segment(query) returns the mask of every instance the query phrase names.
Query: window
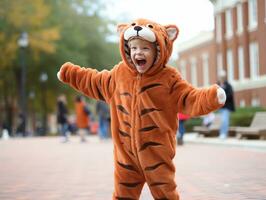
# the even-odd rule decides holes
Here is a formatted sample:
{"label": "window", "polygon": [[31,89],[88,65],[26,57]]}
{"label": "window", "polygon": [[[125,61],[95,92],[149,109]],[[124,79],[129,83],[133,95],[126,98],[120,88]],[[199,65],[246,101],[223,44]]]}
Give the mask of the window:
{"label": "window", "polygon": [[243,99],[241,99],[240,102],[240,107],[242,107],[242,108],[246,106],[245,100]]}
{"label": "window", "polygon": [[243,4],[239,3],[237,5],[237,32],[238,34],[242,33],[243,29],[243,18],[242,5]]}
{"label": "window", "polygon": [[226,18],[226,37],[228,38],[232,37],[233,33],[232,20],[232,14],[231,9],[227,9],[229,10],[226,10],[225,14]]}
{"label": "window", "polygon": [[217,73],[218,73],[223,70],[222,54],[223,53],[218,53],[217,56]]}
{"label": "window", "polygon": [[239,76],[239,80],[242,81],[243,81],[245,77],[244,64],[244,55],[243,48],[244,47],[240,46],[238,48],[238,64]]}
{"label": "window", "polygon": [[249,30],[253,30],[257,28],[257,22],[258,24],[257,15],[257,0],[248,0],[248,13],[249,21],[248,19],[249,23]]}
{"label": "window", "polygon": [[251,103],[252,106],[255,107],[260,106],[260,102],[259,98],[255,97],[253,97]]}
{"label": "window", "polygon": [[265,8],[264,7],[265,12],[264,21],[266,24],[266,0],[265,0],[265,4],[264,2]]}
{"label": "window", "polygon": [[209,55],[206,53],[205,52],[202,56],[203,73],[203,84],[204,86],[208,86],[209,84]]}
{"label": "window", "polygon": [[249,47],[250,55],[250,78],[253,79],[257,78],[259,75],[259,59],[258,44],[255,42],[251,43],[250,43]]}
{"label": "window", "polygon": [[196,58],[194,57],[190,59],[191,65],[191,81],[192,85],[197,86],[197,71]]}
{"label": "window", "polygon": [[183,79],[187,80],[185,79],[187,79],[186,70],[186,61],[182,60],[180,63],[181,66],[180,67],[181,72]]}
{"label": "window", "polygon": [[233,59],[233,54],[231,49],[228,49],[227,52],[227,65],[228,77],[228,81],[231,82],[234,80],[234,74]]}
{"label": "window", "polygon": [[221,26],[221,16],[222,15],[218,14],[216,16],[216,41],[217,43],[221,42],[222,37]]}

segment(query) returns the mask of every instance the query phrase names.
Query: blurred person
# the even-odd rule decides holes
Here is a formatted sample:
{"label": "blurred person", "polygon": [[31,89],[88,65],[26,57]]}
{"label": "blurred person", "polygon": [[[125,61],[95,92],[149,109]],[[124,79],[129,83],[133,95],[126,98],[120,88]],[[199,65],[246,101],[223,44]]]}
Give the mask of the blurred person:
{"label": "blurred person", "polygon": [[91,98],[104,101],[110,105],[111,111],[111,120],[112,136],[114,144],[114,191],[112,199],[139,199],[144,184],[147,183],[154,199],[164,199],[179,200],[179,195],[176,189],[175,176],[175,165],[173,161],[175,156],[177,120],[177,113],[180,112],[195,116],[206,114],[220,108],[225,101],[225,92],[217,85],[213,85],[208,88],[201,89],[193,86],[182,78],[181,74],[173,67],[166,64],[171,55],[173,44],[178,35],[179,29],[174,25],[162,25],[146,19],[139,19],[132,22],[118,25],[118,30],[120,34],[120,51],[123,60],[110,70],[97,71],[96,69],[82,67],[68,62],[62,65],[58,73],[58,79]]}
{"label": "blurred person", "polygon": [[27,135],[26,130],[26,124],[25,117],[23,113],[20,113],[18,117],[18,125],[16,130],[16,134],[17,136],[21,136],[25,137]]}
{"label": "blurred person", "polygon": [[230,114],[235,111],[234,94],[233,89],[231,85],[228,81],[227,79],[226,72],[223,70],[221,70],[218,74],[218,79],[219,77],[218,84],[219,86],[223,88],[226,94],[226,100],[224,106],[219,110],[221,117],[221,124],[219,132],[219,138],[221,139],[225,139],[228,137],[228,133],[230,122]]}
{"label": "blurred person", "polygon": [[183,145],[184,141],[183,143],[183,138],[186,131],[185,126],[185,122],[190,118],[189,115],[184,114],[182,113],[178,113],[178,119],[179,125],[177,135],[177,144],[179,145]]}
{"label": "blurred person", "polygon": [[98,115],[99,123],[99,128],[98,130],[100,139],[107,139],[109,137],[110,127],[110,114],[109,107],[105,102],[101,101],[97,101],[96,108],[96,114]]}
{"label": "blurred person", "polygon": [[63,94],[62,94],[58,96],[57,103],[57,119],[59,131],[62,137],[63,137],[62,142],[68,142],[69,140],[69,134],[68,127],[69,129],[68,120],[68,112],[66,96]]}
{"label": "blurred person", "polygon": [[75,104],[76,122],[77,130],[79,137],[80,135],[81,142],[86,142],[86,135],[88,134],[90,126],[90,115],[91,113],[86,104],[83,97],[78,95],[75,100]]}

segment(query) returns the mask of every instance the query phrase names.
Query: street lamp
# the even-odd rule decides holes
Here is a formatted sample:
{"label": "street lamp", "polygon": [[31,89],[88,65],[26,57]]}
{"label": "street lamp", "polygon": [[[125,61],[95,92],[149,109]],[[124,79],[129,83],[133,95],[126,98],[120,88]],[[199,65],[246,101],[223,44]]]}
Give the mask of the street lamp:
{"label": "street lamp", "polygon": [[42,102],[43,108],[42,125],[42,135],[45,135],[47,132],[47,109],[46,92],[46,86],[45,84],[48,79],[48,76],[46,72],[42,72],[40,76],[41,87],[42,95]]}
{"label": "street lamp", "polygon": [[20,106],[21,112],[20,117],[21,119],[20,130],[23,136],[26,136],[27,115],[26,102],[26,89],[25,85],[26,81],[26,75],[25,56],[25,50],[28,46],[29,42],[28,40],[28,36],[27,32],[22,32],[17,42],[17,43],[20,48],[20,63],[21,67],[20,86]]}

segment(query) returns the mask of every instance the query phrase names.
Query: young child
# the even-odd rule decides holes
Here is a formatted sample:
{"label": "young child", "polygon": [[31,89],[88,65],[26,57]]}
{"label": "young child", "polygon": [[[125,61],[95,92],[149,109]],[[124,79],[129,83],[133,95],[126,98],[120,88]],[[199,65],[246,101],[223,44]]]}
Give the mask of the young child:
{"label": "young child", "polygon": [[58,73],[58,77],[62,82],[66,83],[91,98],[105,101],[110,105],[111,113],[111,129],[114,145],[115,173],[114,171],[115,190],[113,194],[113,200],[135,200],[139,199],[144,183],[147,183],[154,199],[169,200],[178,200],[179,196],[176,190],[175,175],[175,169],[173,161],[175,154],[177,122],[176,117],[178,112],[194,116],[206,114],[221,107],[225,101],[226,97],[224,91],[216,85],[203,89],[195,88],[186,81],[181,78],[180,74],[175,68],[171,67],[166,64],[172,52],[173,41],[178,37],[178,28],[174,25],[163,26],[157,23],[143,19],[138,19],[132,23],[119,25],[118,29],[120,33],[120,50],[123,61],[118,64],[110,71],[104,70],[100,72],[94,69],[88,68],[82,68],[69,62],[64,64]]}

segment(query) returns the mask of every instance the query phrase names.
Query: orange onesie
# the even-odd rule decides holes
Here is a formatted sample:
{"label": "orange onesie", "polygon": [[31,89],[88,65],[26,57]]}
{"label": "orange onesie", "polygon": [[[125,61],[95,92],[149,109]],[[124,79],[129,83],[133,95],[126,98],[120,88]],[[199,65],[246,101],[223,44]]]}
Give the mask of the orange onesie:
{"label": "orange onesie", "polygon": [[[110,105],[111,119],[111,128],[114,147],[115,173],[114,171],[115,189],[113,196],[113,200],[135,200],[139,199],[144,183],[147,183],[154,199],[159,200],[178,200],[179,196],[176,189],[175,176],[175,168],[172,160],[175,155],[177,122],[176,118],[178,111],[192,116],[196,116],[206,114],[221,107],[225,100],[225,96],[224,92],[218,85],[214,85],[208,88],[200,89],[194,87],[181,77],[180,73],[174,68],[166,64],[172,52],[172,45],[178,34],[178,28],[174,25],[163,26],[157,23],[143,19],[138,19],[132,23],[119,25],[118,27],[120,34],[120,50],[123,60],[110,71],[104,70],[100,72],[94,69],[81,67],[68,62],[63,65],[58,73],[58,78],[89,97],[105,101]],[[145,73],[138,73],[130,57],[130,50],[128,46],[128,40],[133,34],[137,34],[138,36],[148,40],[155,41],[157,46],[157,57],[152,67],[148,69]],[[137,28],[138,32],[134,32]]]}

